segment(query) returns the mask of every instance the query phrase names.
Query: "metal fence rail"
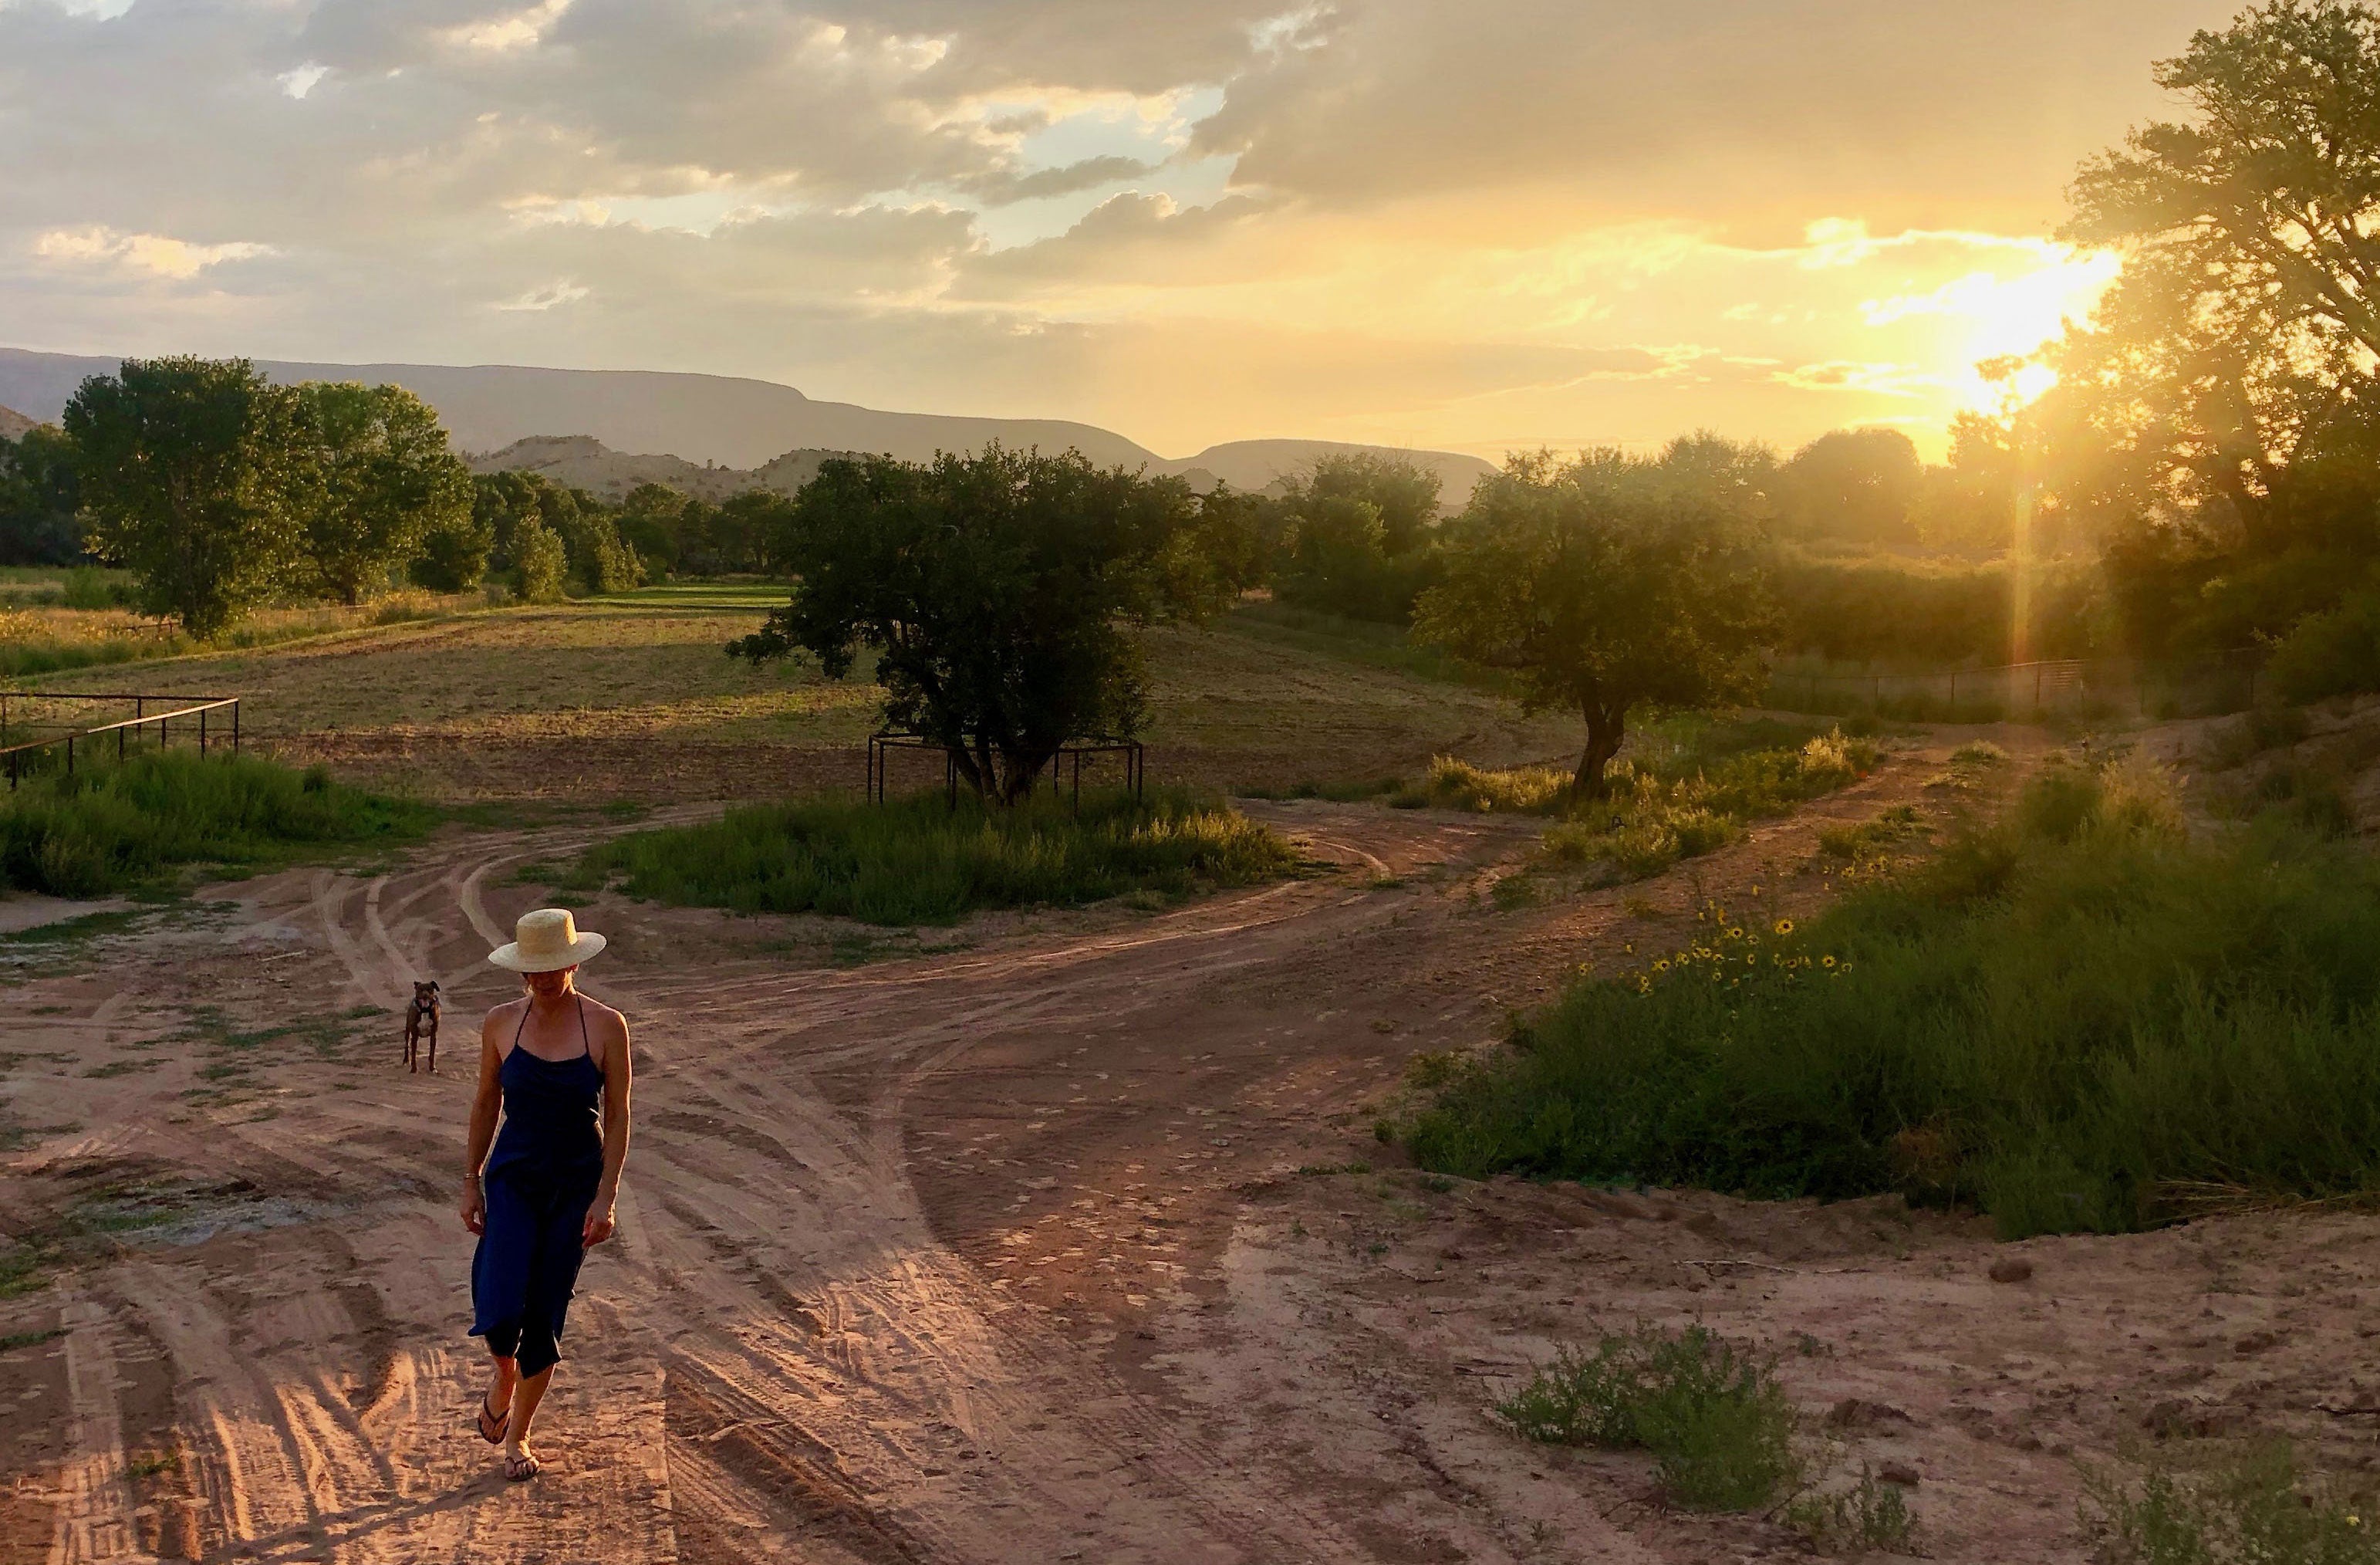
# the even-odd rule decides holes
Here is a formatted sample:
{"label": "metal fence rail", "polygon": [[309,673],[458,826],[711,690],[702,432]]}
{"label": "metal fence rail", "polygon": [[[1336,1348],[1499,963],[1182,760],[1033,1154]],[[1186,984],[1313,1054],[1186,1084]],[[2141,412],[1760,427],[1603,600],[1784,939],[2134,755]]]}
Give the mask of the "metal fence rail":
{"label": "metal fence rail", "polygon": [[[91,743],[114,733],[119,761],[128,755],[128,743],[152,724],[156,726],[158,749],[170,747],[173,721],[196,719],[195,743],[202,757],[209,751],[211,716],[219,731],[227,715],[229,742],[235,756],[240,752],[240,698],[177,694],[0,691],[0,757],[5,757],[9,789],[16,789],[26,762],[37,753],[63,746],[66,775],[74,775],[79,744],[87,756]],[[94,724],[42,725],[17,716],[16,728],[35,730],[38,736],[10,743],[11,703],[129,703],[133,714],[119,720]],[[63,730],[38,734],[45,727]]]}

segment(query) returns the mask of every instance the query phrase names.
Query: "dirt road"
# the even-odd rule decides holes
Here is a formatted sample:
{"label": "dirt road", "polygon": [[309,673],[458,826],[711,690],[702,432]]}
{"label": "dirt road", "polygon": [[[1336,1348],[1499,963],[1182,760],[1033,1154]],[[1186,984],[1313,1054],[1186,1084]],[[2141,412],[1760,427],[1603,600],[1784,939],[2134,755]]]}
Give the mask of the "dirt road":
{"label": "dirt road", "polygon": [[[1548,1459],[1494,1428],[1487,1401],[1552,1343],[1632,1318],[1706,1316],[1773,1344],[1808,1342],[1787,1374],[1815,1416],[1851,1397],[1839,1455],[1911,1460],[1937,1559],[2077,1558],[2070,1450],[2101,1449],[2137,1421],[2139,1332],[2164,1352],[2149,1381],[2203,1357],[2222,1371],[2175,1383],[2218,1422],[2345,1396],[2334,1293],[2380,1276],[2380,1250],[2358,1223],[2255,1239],[2324,1257],[2318,1298],[2267,1296],[2211,1229],[2033,1246],[2055,1289],[1998,1290],[1978,1280],[1990,1248],[1966,1227],[1867,1205],[1825,1211],[1417,1181],[1371,1140],[1368,1119],[1415,1051],[1478,1044],[1574,967],[1668,925],[1704,892],[1799,907],[1823,893],[1807,866],[1816,824],[1925,797],[1926,759],[1905,756],[1865,783],[1658,884],[1501,911],[1488,889],[1529,840],[1517,824],[1358,807],[1268,806],[1331,871],[1168,911],[986,920],[941,949],[833,968],[799,926],[603,901],[582,915],[615,938],[586,985],[636,1022],[638,1130],[618,1241],[590,1260],[544,1416],[545,1475],[508,1487],[468,1426],[481,1370],[467,1326],[468,1242],[452,1212],[477,1013],[511,991],[480,958],[540,893],[514,872],[585,839],[583,829],[454,836],[382,876],[298,871],[230,887],[203,917],[108,940],[0,996],[14,1143],[0,1181],[11,1234],[115,1232],[115,1250],[1,1304],[0,1562],[169,1559],[373,1561],[1329,1561],[1732,1559],[1792,1544],[1768,1521],[1677,1519],[1645,1502],[1646,1474],[1621,1458]],[[404,1073],[392,1015],[417,974],[444,981],[450,1013],[440,1076]],[[2202,1283],[2229,1279],[2217,1325]]]}

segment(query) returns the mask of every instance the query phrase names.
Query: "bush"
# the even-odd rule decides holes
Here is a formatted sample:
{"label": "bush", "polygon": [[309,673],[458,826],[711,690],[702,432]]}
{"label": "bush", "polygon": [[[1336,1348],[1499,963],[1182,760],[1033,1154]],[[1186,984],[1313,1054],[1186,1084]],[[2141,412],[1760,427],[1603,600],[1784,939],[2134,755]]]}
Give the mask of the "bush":
{"label": "bush", "polygon": [[2368,957],[2380,939],[2380,865],[2273,820],[2216,844],[2191,844],[2151,771],[2062,768],[2030,785],[2001,824],[1959,836],[1925,869],[1859,889],[1806,930],[1708,909],[1694,941],[1634,973],[1583,981],[1442,1092],[1403,1131],[1424,1167],[1479,1179],[1504,1169],[1544,1177],[1699,1185],[1766,1197],[1847,1197],[1898,1190],[1919,1201],[1973,1203],[1991,1214],[2003,1235],[2131,1229],[2220,1204],[2380,1191],[2380,974]]}
{"label": "bush", "polygon": [[1526,767],[1490,771],[1449,756],[1434,757],[1427,774],[1411,798],[1399,797],[1392,802],[1475,813],[1555,814],[1568,806],[1572,777],[1569,772],[1547,767]]}
{"label": "bush", "polygon": [[0,886],[66,897],[102,896],[152,883],[184,864],[254,866],[287,861],[310,851],[399,840],[418,835],[430,822],[429,810],[343,787],[319,769],[304,773],[253,756],[200,758],[192,751],[172,751],[30,778],[12,794],[0,795]]}
{"label": "bush", "polygon": [[1706,854],[1736,838],[1747,821],[1785,813],[1796,803],[1834,790],[1872,770],[1879,756],[1875,743],[1836,730],[1809,739],[1798,747],[1748,751],[1705,764],[1698,755],[1649,756],[1614,764],[1606,799],[1581,804],[1575,817],[1546,833],[1545,850],[1557,862],[1609,862],[1632,880],[1658,874],[1679,861]]}
{"label": "bush", "polygon": [[1769,1363],[1695,1325],[1674,1336],[1650,1327],[1602,1339],[1592,1354],[1567,1350],[1496,1410],[1522,1437],[1543,1443],[1645,1449],[1656,1456],[1664,1492],[1671,1502],[1686,1510],[1742,1511],[1765,1508],[1798,1481],[1803,1468],[1791,1446],[1797,1417]]}
{"label": "bush", "polygon": [[2380,691],[2380,593],[2366,592],[2350,597],[2334,608],[2306,616],[2275,646],[2268,666],[2273,686],[2288,702],[2303,703],[2338,695]]}
{"label": "bush", "polygon": [[516,559],[516,591],[520,600],[528,603],[555,603],[564,597],[568,556],[561,536],[540,524],[521,526],[513,542]]}
{"label": "bush", "polygon": [[627,895],[672,903],[722,907],[738,912],[823,913],[887,925],[952,923],[971,911],[1034,905],[1077,905],[1135,891],[1169,895],[1258,882],[1293,873],[1299,860],[1287,843],[1266,827],[1194,795],[1160,790],[1142,807],[1122,795],[1086,796],[1079,817],[1048,797],[1005,810],[965,799],[953,809],[936,792],[878,806],[843,799],[736,808],[717,822],[631,834],[590,849],[562,885],[586,892],[616,883]]}
{"label": "bush", "polygon": [[2380,1565],[2380,1517],[2368,1522],[2356,1503],[2335,1486],[2306,1485],[2289,1446],[2277,1443],[2252,1448],[2222,1469],[2192,1478],[2165,1464],[2150,1465],[2135,1483],[2108,1473],[2090,1474],[2088,1493],[2108,1565]]}

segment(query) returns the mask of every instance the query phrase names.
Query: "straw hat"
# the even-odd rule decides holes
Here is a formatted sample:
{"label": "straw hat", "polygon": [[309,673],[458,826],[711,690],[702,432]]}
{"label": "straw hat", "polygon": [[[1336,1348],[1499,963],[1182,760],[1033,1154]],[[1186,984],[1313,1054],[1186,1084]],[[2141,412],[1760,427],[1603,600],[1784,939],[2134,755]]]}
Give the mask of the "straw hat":
{"label": "straw hat", "polygon": [[563,909],[539,909],[522,914],[516,924],[516,940],[493,950],[487,959],[492,964],[522,973],[552,972],[577,965],[601,952],[606,947],[606,936],[597,933],[577,931],[572,912]]}

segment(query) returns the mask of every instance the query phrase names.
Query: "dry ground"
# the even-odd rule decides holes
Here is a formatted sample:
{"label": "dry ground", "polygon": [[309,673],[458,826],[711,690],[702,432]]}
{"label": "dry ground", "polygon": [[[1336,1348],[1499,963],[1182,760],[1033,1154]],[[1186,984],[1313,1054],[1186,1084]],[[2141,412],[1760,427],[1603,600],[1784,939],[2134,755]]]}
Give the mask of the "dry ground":
{"label": "dry ground", "polygon": [[[1815,830],[1904,801],[1942,812],[1939,744],[1657,883],[1502,911],[1488,889],[1528,845],[1519,823],[1320,804],[1262,807],[1334,870],[1147,916],[1110,911],[982,921],[900,958],[836,968],[816,926],[605,902],[585,911],[616,943],[587,977],[638,1030],[638,1131],[617,1243],[590,1260],[545,1431],[548,1473],[510,1488],[467,1426],[480,1372],[467,1326],[468,1244],[451,1209],[468,1083],[470,1017],[508,991],[480,957],[538,893],[511,872],[584,840],[586,827],[449,834],[385,875],[297,871],[217,889],[213,906],[54,951],[0,996],[10,1136],[0,1195],[9,1231],[116,1229],[0,1306],[0,1563],[142,1559],[379,1561],[1707,1561],[1793,1553],[1799,1540],[1766,1520],[1681,1518],[1654,1504],[1645,1462],[1525,1448],[1495,1427],[1488,1406],[1556,1344],[1637,1320],[1704,1321],[1769,1346],[1839,1467],[1906,1462],[1932,1559],[2082,1561],[2077,1462],[2163,1431],[2289,1430],[2338,1466],[2370,1461],[2379,1408],[2360,1327],[2380,1271],[2380,1227],[2351,1217],[2227,1219],[2134,1238],[2034,1241],[2030,1282],[1986,1281],[1998,1249],[1971,1225],[1875,1202],[1820,1208],[1497,1183],[1433,1188],[1372,1142],[1368,1121],[1416,1051],[1478,1045],[1577,967],[1676,927],[1702,894],[1800,911],[1822,898]],[[417,973],[445,980],[452,1008],[442,1074],[404,1073],[392,1009]]]}
{"label": "dry ground", "polygon": [[[242,696],[244,737],[294,762],[329,761],[353,778],[447,800],[537,798],[658,802],[782,794],[787,788],[858,787],[880,693],[860,668],[849,681],[826,680],[807,659],[757,668],[724,655],[726,642],[752,631],[780,594],[762,588],[675,588],[551,607],[515,608],[360,630],[260,650],[170,658],[29,680],[42,691],[197,691]],[[1415,773],[1446,751],[1498,765],[1573,749],[1575,722],[1524,722],[1487,690],[1427,680],[1249,633],[1229,617],[1218,632],[1163,628],[1151,633],[1152,720],[1145,736],[1160,759],[1157,779],[1239,788]],[[916,782],[940,781],[940,770],[918,759]]]}

